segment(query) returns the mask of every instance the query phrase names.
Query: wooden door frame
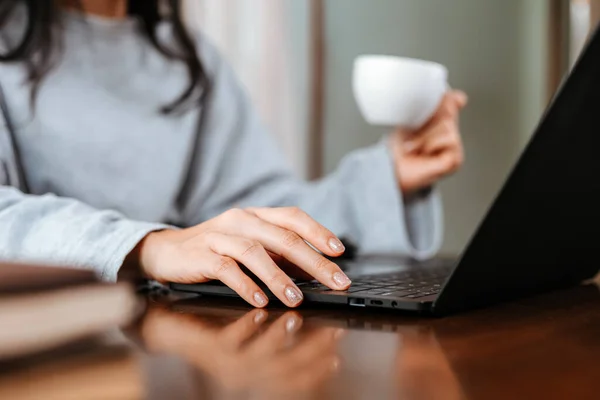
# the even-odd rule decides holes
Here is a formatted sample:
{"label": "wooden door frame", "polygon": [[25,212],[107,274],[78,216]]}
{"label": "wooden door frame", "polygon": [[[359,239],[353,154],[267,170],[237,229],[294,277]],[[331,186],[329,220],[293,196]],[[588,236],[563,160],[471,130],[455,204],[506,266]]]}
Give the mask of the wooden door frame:
{"label": "wooden door frame", "polygon": [[550,100],[559,86],[564,75],[568,71],[569,65],[570,7],[570,0],[550,0],[549,14],[548,35],[548,67],[547,98]]}
{"label": "wooden door frame", "polygon": [[[550,99],[560,84],[562,78],[569,68],[569,61],[570,53],[569,49],[570,23],[570,8],[571,0],[550,0],[550,8],[548,38],[549,42],[549,56],[548,84],[547,86],[548,96]],[[589,0],[590,4],[590,29],[594,30],[600,21],[600,0]]]}
{"label": "wooden door frame", "polygon": [[310,27],[310,77],[309,114],[308,153],[306,156],[308,160],[308,175],[309,179],[315,179],[321,177],[323,173],[324,157],[324,126],[325,104],[325,7],[322,0],[310,0],[310,19],[309,23]]}
{"label": "wooden door frame", "polygon": [[591,25],[592,29],[597,25],[600,20],[600,0],[590,0],[591,8],[591,22],[590,27]]}

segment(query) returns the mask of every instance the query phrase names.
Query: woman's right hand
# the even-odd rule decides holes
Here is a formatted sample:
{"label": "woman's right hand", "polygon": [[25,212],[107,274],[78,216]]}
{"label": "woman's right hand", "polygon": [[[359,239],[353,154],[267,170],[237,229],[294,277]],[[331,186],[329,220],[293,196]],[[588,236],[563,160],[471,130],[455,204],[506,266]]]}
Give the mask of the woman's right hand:
{"label": "woman's right hand", "polygon": [[140,244],[137,249],[139,267],[144,275],[161,282],[190,283],[201,283],[213,280],[220,280],[236,292],[249,303],[257,307],[265,307],[268,302],[267,296],[251,278],[244,273],[239,264],[243,265],[268,286],[269,290],[285,304],[291,307],[297,307],[303,300],[302,292],[274,260],[280,257],[299,268],[301,272],[305,273],[334,290],[343,290],[349,288],[351,282],[338,266],[310,247],[307,242],[326,255],[336,257],[343,255],[344,247],[337,237],[301,210],[293,208],[280,208],[232,209],[213,219],[191,228],[180,230],[167,230],[150,233]]}

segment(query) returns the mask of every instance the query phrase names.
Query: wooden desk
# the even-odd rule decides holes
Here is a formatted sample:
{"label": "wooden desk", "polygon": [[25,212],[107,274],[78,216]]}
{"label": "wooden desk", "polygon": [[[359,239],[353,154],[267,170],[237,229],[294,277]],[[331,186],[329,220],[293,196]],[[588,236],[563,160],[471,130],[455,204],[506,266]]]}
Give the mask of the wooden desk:
{"label": "wooden desk", "polygon": [[[463,398],[487,399],[544,398],[566,399],[600,398],[600,292],[595,285],[572,289],[483,310],[441,319],[428,319],[388,312],[361,309],[301,308],[297,313],[278,308],[268,310],[268,320],[257,328],[253,319],[258,315],[240,302],[198,298],[152,305],[141,331],[149,348],[179,355],[184,358],[229,395],[242,393],[248,397],[360,398],[456,399]],[[285,334],[285,323],[290,318],[295,318],[303,324],[295,334]]]}
{"label": "wooden desk", "polygon": [[[273,306],[263,315],[235,300],[163,298],[151,301],[144,319],[125,334],[132,339],[128,352],[109,358],[103,374],[85,375],[82,367],[92,362],[79,354],[64,370],[74,374],[70,384],[102,381],[95,389],[77,393],[96,393],[102,386],[113,387],[104,398],[145,398],[156,399],[237,398],[410,399],[600,399],[600,292],[596,286],[590,285],[443,319],[430,319],[384,311],[360,309],[303,307],[295,312]],[[0,395],[10,393],[12,399],[31,398],[40,380],[29,379],[29,397],[2,391],[2,387],[16,381],[14,376],[3,377],[0,367]],[[46,384],[43,398],[51,398],[52,385]],[[45,371],[57,371],[51,364]]]}

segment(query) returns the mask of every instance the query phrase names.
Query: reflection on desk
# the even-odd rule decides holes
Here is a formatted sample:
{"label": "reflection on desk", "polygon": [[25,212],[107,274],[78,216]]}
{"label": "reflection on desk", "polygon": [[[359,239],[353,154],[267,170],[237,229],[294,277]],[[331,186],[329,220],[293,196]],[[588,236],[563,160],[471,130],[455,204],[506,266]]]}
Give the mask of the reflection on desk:
{"label": "reflection on desk", "polygon": [[368,322],[359,330],[355,318],[336,318],[322,311],[249,310],[238,303],[220,300],[218,306],[211,300],[199,298],[170,304],[167,308],[155,304],[148,313],[141,330],[142,336],[149,350],[180,355],[201,371],[211,377],[216,385],[213,394],[218,398],[343,398],[347,399],[432,398],[460,399],[464,397],[459,384],[432,330],[417,326],[389,325],[390,331],[370,331]]}
{"label": "reflection on desk", "polygon": [[53,353],[0,363],[0,399],[23,399],[246,399],[314,398],[319,399],[465,399],[598,398],[596,386],[600,378],[600,294],[596,286],[588,285],[443,319],[433,319],[379,310],[303,307],[295,311],[273,306],[264,311],[250,309],[241,300],[229,299],[165,297],[150,301],[144,318],[125,332],[124,340],[118,343],[70,347]]}
{"label": "reflection on desk", "polygon": [[21,360],[2,365],[0,376],[0,398],[17,400],[42,398],[47,399],[126,398],[141,398],[145,392],[137,361],[128,349],[120,346],[93,346],[84,348],[77,346],[71,348]]}
{"label": "reflection on desk", "polygon": [[[266,319],[255,323],[254,318],[259,314],[235,299],[195,298],[152,304],[155,320],[146,319],[142,332],[149,348],[179,354],[212,379],[220,389],[212,393],[215,398],[279,398],[283,397],[365,399],[403,398],[408,399],[503,399],[560,398],[597,399],[595,387],[600,377],[600,292],[594,284],[560,291],[447,318],[433,319],[390,311],[306,306],[292,313],[284,309],[270,308]],[[285,321],[301,317],[303,326],[285,334]],[[292,358],[285,361],[298,370],[281,368],[277,360],[306,353],[302,363]],[[271,343],[262,355],[248,358],[247,352],[267,341]],[[207,335],[210,345],[199,343]],[[206,356],[200,355],[206,347],[211,347]],[[330,339],[317,340],[320,335]],[[321,351],[310,350],[313,345]],[[278,339],[272,339],[278,330]]]}
{"label": "reflection on desk", "polygon": [[206,385],[201,376],[197,376],[192,368],[182,360],[169,355],[148,355],[136,349],[133,343],[126,340],[119,343],[112,343],[112,338],[98,337],[64,346],[51,351],[0,363],[0,399],[23,400],[76,400],[99,399],[105,400],[116,399],[138,399],[159,400],[171,398],[178,399],[188,399],[207,398]]}
{"label": "reflection on desk", "polygon": [[279,398],[288,394],[316,390],[332,378],[339,368],[338,344],[344,335],[343,329],[327,327],[302,328],[302,316],[293,312],[288,312],[270,322],[267,310],[255,310],[240,313],[240,317],[230,322],[196,315],[174,313],[158,308],[149,311],[141,333],[150,351],[181,355],[201,371],[211,377],[226,394],[238,397],[242,395],[255,398]]}

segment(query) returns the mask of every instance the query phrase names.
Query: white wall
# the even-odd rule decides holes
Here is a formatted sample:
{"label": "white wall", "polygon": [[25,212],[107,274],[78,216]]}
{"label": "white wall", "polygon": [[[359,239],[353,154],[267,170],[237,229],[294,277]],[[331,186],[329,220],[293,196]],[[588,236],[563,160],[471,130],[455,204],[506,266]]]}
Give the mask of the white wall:
{"label": "white wall", "polygon": [[300,175],[307,176],[309,161],[307,135],[309,127],[309,82],[310,50],[309,45],[310,21],[309,2],[292,0],[186,0],[185,14],[187,22],[195,28],[203,31],[219,48],[224,57],[231,63],[242,83],[249,93],[265,124],[285,151],[291,164]]}
{"label": "white wall", "polygon": [[435,60],[449,66],[451,86],[465,90],[470,95],[470,104],[462,119],[462,128],[467,157],[466,165],[461,172],[441,185],[446,207],[446,234],[444,252],[457,253],[463,248],[489,205],[530,134],[545,106],[545,82],[547,1],[532,0],[324,0],[326,9],[327,73],[326,118],[326,169],[332,170],[344,154],[353,149],[373,143],[384,133],[381,129],[366,125],[360,116],[352,96],[350,83],[353,59],[361,53],[384,53]]}

